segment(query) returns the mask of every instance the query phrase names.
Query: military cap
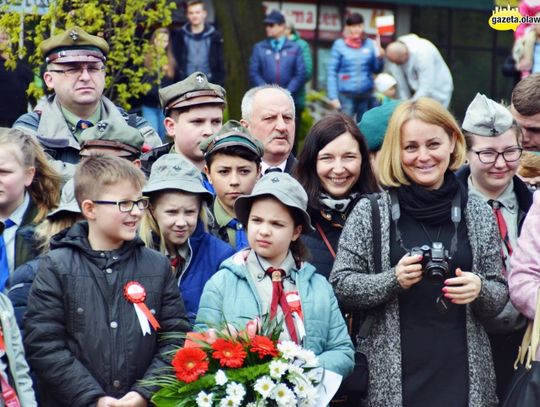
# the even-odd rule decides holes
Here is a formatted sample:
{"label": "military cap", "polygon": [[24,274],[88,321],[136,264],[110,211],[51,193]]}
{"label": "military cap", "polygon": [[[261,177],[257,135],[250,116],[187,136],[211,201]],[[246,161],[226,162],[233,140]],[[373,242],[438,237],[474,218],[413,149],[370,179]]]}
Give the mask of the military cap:
{"label": "military cap", "polygon": [[203,140],[200,144],[200,148],[206,157],[217,151],[226,147],[236,146],[245,148],[262,158],[264,154],[264,148],[260,141],[256,139],[249,133],[248,129],[235,120],[230,120],[226,123],[225,123],[219,131],[210,137]]}
{"label": "military cap", "polygon": [[48,220],[49,219],[53,218],[60,213],[67,212],[69,213],[80,214],[81,212],[80,208],[77,202],[75,197],[74,186],[74,179],[72,178],[66,182],[62,189],[60,203],[59,207],[55,210],[51,211],[47,216]]}
{"label": "military cap", "polygon": [[393,100],[388,102],[367,111],[362,115],[362,119],[358,125],[367,142],[369,150],[373,152],[378,151],[381,149],[383,143],[389,120],[398,105],[401,101]]}
{"label": "military cap", "polygon": [[106,55],[109,51],[109,46],[103,38],[96,36],[90,34],[78,27],[72,27],[41,42],[39,46],[47,64],[52,62],[57,63],[86,62],[98,62],[106,60]]}
{"label": "military cap", "polygon": [[209,82],[205,74],[201,72],[195,72],[183,80],[159,90],[160,101],[166,115],[172,109],[193,106],[203,104],[215,104],[226,105],[226,91],[220,86]]}
{"label": "military cap", "polygon": [[164,190],[176,190],[201,195],[204,200],[210,205],[213,201],[213,196],[204,186],[201,172],[188,160],[179,154],[165,154],[155,161],[152,167],[148,181],[143,189],[143,193],[148,194]]}
{"label": "military cap", "polygon": [[93,126],[82,131],[79,137],[79,142],[82,149],[89,147],[109,148],[126,151],[132,155],[140,155],[144,142],[144,137],[138,129],[130,126],[123,120],[100,121]]}
{"label": "military cap", "polygon": [[286,173],[273,172],[265,175],[257,181],[250,195],[242,195],[237,198],[234,204],[234,208],[237,219],[244,225],[248,224],[249,213],[254,200],[259,197],[267,195],[273,196],[284,205],[292,209],[297,213],[301,215],[302,233],[307,234],[315,230],[312,226],[310,217],[307,211],[308,197],[306,192],[300,183],[290,175]]}
{"label": "military cap", "polygon": [[462,129],[476,135],[490,137],[497,136],[508,130],[513,125],[513,117],[509,110],[500,104],[488,98],[484,95],[477,93],[475,97],[468,107],[462,125]]}

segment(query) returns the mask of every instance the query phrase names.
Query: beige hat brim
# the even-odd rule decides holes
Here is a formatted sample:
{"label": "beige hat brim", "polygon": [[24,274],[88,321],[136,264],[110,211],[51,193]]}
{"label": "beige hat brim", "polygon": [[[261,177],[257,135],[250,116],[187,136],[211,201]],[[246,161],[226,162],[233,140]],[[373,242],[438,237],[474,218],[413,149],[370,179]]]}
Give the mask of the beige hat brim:
{"label": "beige hat brim", "polygon": [[181,100],[177,101],[179,102],[174,102],[167,106],[167,111],[172,109],[185,107],[206,104],[218,104],[225,105],[225,101],[221,98],[216,96],[202,96],[194,98]]}
{"label": "beige hat brim", "polygon": [[211,205],[213,201],[213,195],[209,191],[205,189],[203,185],[198,182],[186,178],[180,179],[175,179],[171,178],[155,182],[145,184],[147,185],[142,190],[143,194],[149,194],[160,191],[167,190],[176,190],[180,192],[194,193],[195,194],[201,195],[205,202],[209,205]]}

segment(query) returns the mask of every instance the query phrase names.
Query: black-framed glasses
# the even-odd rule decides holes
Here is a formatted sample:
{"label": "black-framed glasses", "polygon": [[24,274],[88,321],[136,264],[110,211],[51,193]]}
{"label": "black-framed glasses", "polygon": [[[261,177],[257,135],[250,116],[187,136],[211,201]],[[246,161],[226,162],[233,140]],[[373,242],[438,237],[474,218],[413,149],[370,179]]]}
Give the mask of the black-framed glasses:
{"label": "black-framed glasses", "polygon": [[105,205],[117,205],[120,212],[131,212],[136,204],[138,210],[145,210],[149,205],[149,197],[143,197],[136,201],[130,200],[109,201],[103,200],[93,200],[92,202],[96,204]]}
{"label": "black-framed glasses", "polygon": [[50,69],[49,72],[61,73],[68,77],[73,78],[77,78],[81,76],[85,70],[92,76],[105,71],[105,66],[78,66],[74,67],[65,69]]}
{"label": "black-framed glasses", "polygon": [[520,159],[523,151],[522,147],[514,147],[506,149],[502,152],[498,152],[493,150],[486,150],[478,151],[472,150],[478,157],[480,161],[485,164],[490,164],[495,163],[501,154],[506,162],[514,162]]}

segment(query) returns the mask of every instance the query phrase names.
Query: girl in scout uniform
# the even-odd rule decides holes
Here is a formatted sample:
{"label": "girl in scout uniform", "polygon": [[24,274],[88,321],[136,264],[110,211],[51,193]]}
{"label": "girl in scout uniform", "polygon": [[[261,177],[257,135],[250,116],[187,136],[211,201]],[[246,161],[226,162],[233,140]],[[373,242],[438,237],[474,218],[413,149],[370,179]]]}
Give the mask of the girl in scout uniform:
{"label": "girl in scout uniform", "polygon": [[353,369],[353,347],[331,286],[324,277],[316,273],[314,267],[305,261],[305,251],[299,239],[301,234],[311,231],[310,217],[307,213],[307,194],[298,182],[286,173],[272,173],[260,178],[251,194],[238,197],[234,206],[238,220],[247,226],[247,232],[250,248],[241,251],[225,261],[218,272],[208,281],[202,294],[197,320],[198,324],[218,325],[226,321],[237,326],[243,326],[252,318],[266,314],[284,321],[281,339],[290,339],[313,351],[323,367],[346,377]]}
{"label": "girl in scout uniform", "polygon": [[229,245],[206,232],[206,217],[207,205],[212,203],[212,194],[205,189],[200,171],[179,154],[168,154],[159,158],[153,165],[147,185],[142,192],[150,197],[150,205],[141,222],[140,235],[146,245],[167,255],[170,259],[172,270],[176,276],[189,318],[193,321],[197,312],[200,298],[205,283],[219,268],[221,262],[235,253]]}

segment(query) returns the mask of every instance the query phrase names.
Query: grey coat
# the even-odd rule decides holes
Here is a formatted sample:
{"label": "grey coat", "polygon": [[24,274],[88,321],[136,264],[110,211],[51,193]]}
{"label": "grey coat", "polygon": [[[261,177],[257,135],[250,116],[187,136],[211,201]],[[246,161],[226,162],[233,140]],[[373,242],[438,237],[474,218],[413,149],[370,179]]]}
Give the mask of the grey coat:
{"label": "grey coat", "polygon": [[[370,375],[367,405],[371,407],[396,407],[402,405],[401,339],[398,294],[403,291],[396,278],[394,269],[390,263],[390,202],[388,193],[383,193],[379,203],[381,218],[382,273],[373,275],[374,267],[372,233],[371,207],[368,199],[362,199],[353,210],[346,223],[339,242],[337,255],[330,278],[341,306],[345,310],[356,311],[369,309],[375,318],[368,336],[360,345],[362,350],[367,355]],[[464,213],[473,256],[472,271],[482,279],[482,287],[478,298],[468,306],[466,315],[469,371],[469,407],[496,406],[495,378],[488,337],[476,316],[494,317],[503,309],[508,297],[508,287],[501,275],[500,241],[496,225],[489,206],[477,198],[470,196]]]}

